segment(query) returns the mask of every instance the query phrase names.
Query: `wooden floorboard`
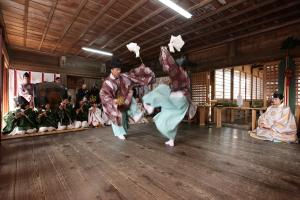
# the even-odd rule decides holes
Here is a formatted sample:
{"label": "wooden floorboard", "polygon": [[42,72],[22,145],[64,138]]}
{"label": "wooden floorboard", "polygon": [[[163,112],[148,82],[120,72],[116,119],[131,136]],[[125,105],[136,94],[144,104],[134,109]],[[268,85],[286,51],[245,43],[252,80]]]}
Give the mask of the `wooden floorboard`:
{"label": "wooden floorboard", "polygon": [[136,199],[140,200],[155,199],[169,200],[178,199],[269,199],[300,199],[300,144],[275,143],[257,140],[250,137],[246,131],[230,128],[222,128],[222,129],[199,127],[195,125],[181,124],[176,142],[176,146],[172,148],[164,145],[165,139],[158,132],[153,124],[140,124],[131,126],[126,141],[122,141],[114,137],[110,127],[39,137],[30,137],[3,141],[0,150],[0,199],[65,199],[99,199],[108,200],[112,199],[125,200]]}

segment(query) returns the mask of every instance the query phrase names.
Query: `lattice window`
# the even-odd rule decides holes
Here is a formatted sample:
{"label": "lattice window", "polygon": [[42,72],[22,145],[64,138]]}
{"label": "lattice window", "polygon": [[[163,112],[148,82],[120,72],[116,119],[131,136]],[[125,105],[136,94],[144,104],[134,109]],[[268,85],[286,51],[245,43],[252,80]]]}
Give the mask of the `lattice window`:
{"label": "lattice window", "polygon": [[224,99],[231,99],[231,69],[224,69]]}
{"label": "lattice window", "polygon": [[277,63],[269,63],[265,64],[265,90],[264,94],[267,98],[271,97],[274,92],[278,90],[278,63],[280,62],[275,62]]}
{"label": "lattice window", "polygon": [[258,99],[264,99],[264,81],[261,77],[260,79],[260,89],[259,87],[260,98]]}
{"label": "lattice window", "polygon": [[241,72],[238,70],[234,70],[234,74],[233,87],[233,99],[237,99],[237,96],[240,94],[241,90],[241,79],[240,81],[241,76]]}
{"label": "lattice window", "polygon": [[257,99],[257,77],[253,76],[252,79],[252,99],[255,100]]}
{"label": "lattice window", "polygon": [[246,74],[246,98],[247,100],[251,100],[251,76],[253,75],[249,74]]}
{"label": "lattice window", "polygon": [[208,80],[209,73],[207,72],[197,72],[191,74],[191,80],[192,98],[193,102],[197,103],[198,104],[202,104],[207,102],[209,86],[209,78]]}
{"label": "lattice window", "polygon": [[225,69],[223,69],[215,70],[215,98],[218,99],[231,99],[231,69],[229,68]]}
{"label": "lattice window", "polygon": [[223,85],[223,69],[218,69],[220,70],[215,70],[215,97],[217,99],[223,99],[223,88],[224,90]]}
{"label": "lattice window", "polygon": [[246,99],[246,74],[243,72],[241,72],[241,95],[243,99]]}

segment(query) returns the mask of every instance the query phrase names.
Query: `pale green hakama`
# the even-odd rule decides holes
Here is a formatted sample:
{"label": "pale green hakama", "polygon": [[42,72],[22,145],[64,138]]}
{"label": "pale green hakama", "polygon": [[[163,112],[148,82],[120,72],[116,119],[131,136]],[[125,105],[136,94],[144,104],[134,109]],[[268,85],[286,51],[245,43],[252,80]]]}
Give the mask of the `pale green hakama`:
{"label": "pale green hakama", "polygon": [[169,85],[161,84],[156,88],[152,91],[144,96],[143,99],[144,104],[146,104],[152,107],[156,108],[160,107],[162,111],[154,116],[153,120],[157,128],[160,132],[164,136],[169,139],[175,139],[177,132],[177,128],[179,124],[184,118],[189,107],[189,103],[186,97],[181,91],[175,92],[171,92]]}
{"label": "pale green hakama", "polygon": [[143,112],[140,110],[139,109],[135,99],[133,98],[132,98],[130,106],[128,110],[126,111],[122,111],[122,126],[117,126],[117,125],[112,123],[112,127],[114,135],[117,136],[122,136],[126,135],[129,127],[128,122],[128,117],[130,117],[137,121],[143,116]]}

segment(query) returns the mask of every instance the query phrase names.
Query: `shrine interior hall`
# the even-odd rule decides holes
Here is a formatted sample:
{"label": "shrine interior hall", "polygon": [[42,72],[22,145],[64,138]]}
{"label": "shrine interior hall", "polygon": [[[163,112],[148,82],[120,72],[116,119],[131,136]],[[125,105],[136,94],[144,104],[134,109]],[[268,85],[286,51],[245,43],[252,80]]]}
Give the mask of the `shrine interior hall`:
{"label": "shrine interior hall", "polygon": [[[300,146],[298,142],[300,126],[300,0],[295,0],[0,0],[0,196],[0,200],[31,200],[35,199],[72,200],[166,200],[239,199],[286,200],[300,199]],[[155,75],[147,84],[132,84],[128,90],[132,96],[130,106],[136,102],[137,109],[143,112],[139,121],[134,118],[124,114],[128,107],[122,107],[126,102],[121,94],[124,88],[118,86],[113,95],[111,103],[121,114],[122,119],[130,124],[124,140],[115,136],[113,112],[107,111],[104,89],[108,81],[120,81],[112,74],[117,65],[123,75],[130,77],[136,72],[140,73],[135,79],[146,81],[140,69],[151,69]],[[157,119],[165,113],[179,108],[175,105],[165,110],[163,99],[151,114],[147,110],[142,98],[155,93],[162,85],[171,88],[170,94],[165,94],[170,102],[179,91],[188,106],[180,118],[173,146],[164,143],[168,140],[163,134]],[[163,48],[170,52],[170,69],[175,66],[188,82],[184,91],[174,89],[174,84],[183,86],[183,82],[172,79],[172,72],[168,73],[158,58],[164,58]],[[175,114],[165,119],[164,130],[172,126],[170,122],[179,116]],[[192,118],[187,115],[194,108]],[[130,50],[129,44],[136,48]]]}

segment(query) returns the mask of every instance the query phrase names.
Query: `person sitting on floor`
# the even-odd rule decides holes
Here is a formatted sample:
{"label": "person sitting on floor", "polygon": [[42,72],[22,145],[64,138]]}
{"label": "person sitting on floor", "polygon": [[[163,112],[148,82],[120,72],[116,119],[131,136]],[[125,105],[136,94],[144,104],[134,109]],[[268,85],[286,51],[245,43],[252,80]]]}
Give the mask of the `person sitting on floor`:
{"label": "person sitting on floor", "polygon": [[39,126],[39,132],[53,131],[57,129],[58,127],[57,125],[59,121],[59,118],[57,112],[56,112],[50,108],[50,104],[49,104],[46,99],[45,104],[41,110],[40,111],[37,119]]}
{"label": "person sitting on floor", "polygon": [[263,140],[267,140],[277,142],[297,142],[297,131],[295,119],[291,111],[289,106],[285,106],[283,102],[283,95],[276,92],[273,95],[272,101],[273,105],[267,108],[266,112],[259,117],[258,122],[258,126],[256,131],[250,132],[250,135],[255,138]]}
{"label": "person sitting on floor", "polygon": [[86,97],[85,97],[81,100],[80,100],[79,104],[75,109],[76,115],[75,128],[86,128],[88,127],[88,123],[89,107],[90,107]]}
{"label": "person sitting on floor", "polygon": [[107,119],[107,116],[106,119],[103,119],[102,116],[102,111],[100,110],[96,101],[92,101],[93,104],[92,107],[89,108],[88,121],[88,125],[93,127],[104,126],[105,123]]}
{"label": "person sitting on floor", "polygon": [[67,98],[65,98],[61,103],[59,107],[58,112],[59,119],[58,126],[57,130],[72,129],[74,128],[72,117],[74,115],[72,114],[73,110],[72,106]]}
{"label": "person sitting on floor", "polygon": [[15,112],[10,122],[7,122],[7,126],[11,128],[8,131],[5,126],[5,132],[10,132],[10,135],[23,134],[28,133],[32,133],[36,132],[37,129],[36,124],[36,112],[31,108],[29,103],[24,97],[20,96],[18,98],[18,102],[20,106]]}
{"label": "person sitting on floor", "polygon": [[34,86],[31,82],[30,84],[30,74],[27,72],[26,71],[23,75],[22,84],[19,85],[18,90],[18,97],[23,97],[22,101],[27,101],[29,103],[30,107],[34,107],[34,100],[33,96]]}

